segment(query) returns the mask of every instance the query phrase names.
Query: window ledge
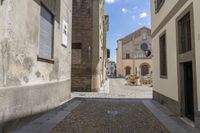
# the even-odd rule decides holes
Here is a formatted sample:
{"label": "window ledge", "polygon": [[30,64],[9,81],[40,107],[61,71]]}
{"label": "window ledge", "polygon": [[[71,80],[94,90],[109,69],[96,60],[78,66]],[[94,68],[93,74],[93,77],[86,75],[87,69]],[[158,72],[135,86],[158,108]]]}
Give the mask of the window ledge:
{"label": "window ledge", "polygon": [[48,59],[43,57],[37,56],[37,61],[46,62],[47,63],[54,64],[55,61],[52,59]]}
{"label": "window ledge", "polygon": [[163,79],[168,79],[168,76],[166,75],[160,75],[160,78]]}

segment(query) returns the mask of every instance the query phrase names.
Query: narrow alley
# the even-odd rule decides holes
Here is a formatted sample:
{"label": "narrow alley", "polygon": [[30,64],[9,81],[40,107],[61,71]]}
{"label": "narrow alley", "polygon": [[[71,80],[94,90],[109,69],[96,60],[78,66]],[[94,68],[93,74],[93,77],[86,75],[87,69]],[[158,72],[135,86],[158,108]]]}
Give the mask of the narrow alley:
{"label": "narrow alley", "polygon": [[200,133],[200,24],[200,0],[86,0],[0,0],[0,133]]}
{"label": "narrow alley", "polygon": [[109,86],[110,90],[110,94],[103,93],[99,94],[92,93],[72,94],[73,96],[72,100],[64,104],[58,108],[44,114],[18,129],[13,133],[141,133],[145,132],[160,133],[186,133],[191,132],[197,133],[200,131],[198,129],[194,129],[189,126],[181,120],[174,114],[156,102],[151,100],[152,94],[152,88],[145,86],[127,86],[125,79],[110,79]]}

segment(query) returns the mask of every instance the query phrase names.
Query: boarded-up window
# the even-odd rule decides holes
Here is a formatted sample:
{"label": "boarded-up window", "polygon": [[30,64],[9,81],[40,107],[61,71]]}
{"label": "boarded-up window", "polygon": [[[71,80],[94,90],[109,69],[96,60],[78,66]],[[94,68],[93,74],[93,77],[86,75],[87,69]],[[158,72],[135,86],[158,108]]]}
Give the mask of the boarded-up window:
{"label": "boarded-up window", "polygon": [[82,44],[80,43],[73,43],[72,46],[72,64],[73,64],[77,65],[82,63]]}
{"label": "boarded-up window", "polygon": [[39,52],[39,56],[42,58],[48,59],[52,59],[53,57],[53,27],[54,17],[49,10],[42,5],[41,6],[40,23],[40,39]]}
{"label": "boarded-up window", "polygon": [[167,54],[166,47],[167,49],[166,44],[166,33],[165,33],[160,37],[159,41],[160,39],[160,72],[161,78],[167,78]]}
{"label": "boarded-up window", "polygon": [[192,50],[191,39],[191,30],[190,17],[190,13],[187,13],[181,20],[180,19],[178,23],[179,35],[179,50],[180,54],[182,54]]}

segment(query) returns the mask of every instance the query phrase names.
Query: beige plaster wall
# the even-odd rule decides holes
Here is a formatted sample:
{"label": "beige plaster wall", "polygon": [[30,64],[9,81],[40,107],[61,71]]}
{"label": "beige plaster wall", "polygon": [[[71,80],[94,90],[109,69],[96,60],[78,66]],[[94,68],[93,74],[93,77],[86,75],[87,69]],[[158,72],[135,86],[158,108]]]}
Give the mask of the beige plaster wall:
{"label": "beige plaster wall", "polygon": [[[176,42],[176,19],[193,1],[194,13],[194,25],[195,43],[196,63],[197,87],[198,110],[200,111],[200,59],[200,24],[200,19],[199,15],[200,9],[200,1],[194,0],[188,0],[184,6],[178,12],[160,31],[152,40],[154,55],[153,62],[153,66],[154,70],[153,74],[154,82],[154,90],[166,96],[175,100],[176,101],[178,101],[178,86],[177,65],[177,61]],[[166,37],[167,44],[167,56],[168,78],[166,79],[161,79],[160,76],[159,51],[159,35],[163,33],[166,30],[167,39]],[[159,13],[159,14],[155,15],[153,11],[154,7],[153,0],[151,1],[152,7],[152,34],[158,25],[163,19],[170,10],[175,4],[178,0],[166,0],[165,3]]]}
{"label": "beige plaster wall", "polygon": [[196,54],[196,68],[197,70],[196,69],[197,74],[196,72],[197,76],[197,91],[198,105],[198,109],[200,112],[200,24],[199,26],[200,22],[200,1],[194,0],[193,0],[194,4],[193,3],[194,7],[194,18],[195,24],[194,22],[195,38],[195,45],[196,49],[195,47],[196,52],[195,50]]}
{"label": "beige plaster wall", "polygon": [[155,29],[161,22],[170,11],[179,0],[165,0],[165,1],[164,5],[163,5],[161,10],[157,13],[155,15],[155,11],[154,0],[151,0],[151,9],[152,7],[151,13],[151,17],[153,21],[152,25],[151,29],[152,27],[152,34]]}

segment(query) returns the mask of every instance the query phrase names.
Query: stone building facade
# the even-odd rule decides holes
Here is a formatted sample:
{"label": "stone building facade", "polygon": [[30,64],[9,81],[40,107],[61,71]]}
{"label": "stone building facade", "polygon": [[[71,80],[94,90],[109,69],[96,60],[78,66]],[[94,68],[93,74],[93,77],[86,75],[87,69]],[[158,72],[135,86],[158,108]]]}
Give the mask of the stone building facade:
{"label": "stone building facade", "polygon": [[72,37],[72,91],[99,91],[105,79],[106,65],[105,67],[106,59],[106,43],[105,38],[107,30],[108,18],[104,16],[104,0],[73,0],[73,14]]}
{"label": "stone building facade", "polygon": [[[116,64],[117,70],[117,77],[125,77],[128,75],[133,74],[137,74],[138,77],[146,76],[152,73],[152,57],[151,50],[152,52],[151,43],[151,31],[150,29],[146,27],[142,27],[136,31],[117,41],[117,47],[116,51],[117,55],[117,60]],[[146,52],[151,55],[146,56]]]}
{"label": "stone building facade", "polygon": [[19,118],[24,117],[46,111],[58,106],[70,98],[71,86],[71,42],[72,0],[5,0],[1,0],[0,7],[0,81],[0,123],[2,123]]}
{"label": "stone building facade", "polygon": [[200,62],[200,24],[199,26],[200,20],[199,14],[200,10],[200,1],[196,0],[157,0],[154,4],[155,0],[151,0],[152,27],[152,41],[154,53],[153,63],[154,71],[153,77],[154,81],[154,90],[153,95],[154,99],[166,106],[174,112],[182,117],[192,121],[196,126],[196,127],[200,127]]}

